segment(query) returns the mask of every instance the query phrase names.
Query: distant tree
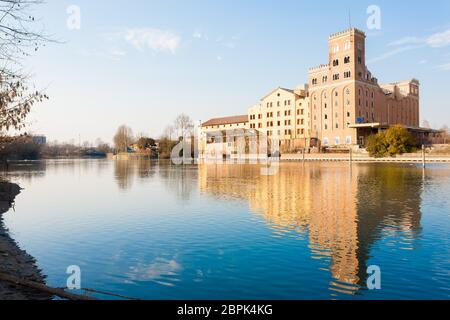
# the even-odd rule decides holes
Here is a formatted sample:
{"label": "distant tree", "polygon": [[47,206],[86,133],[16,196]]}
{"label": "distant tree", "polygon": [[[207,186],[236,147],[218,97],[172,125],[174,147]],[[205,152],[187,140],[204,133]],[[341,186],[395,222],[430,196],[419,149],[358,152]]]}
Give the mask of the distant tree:
{"label": "distant tree", "polygon": [[111,152],[111,148],[109,144],[102,141],[102,139],[98,138],[97,138],[95,142],[95,150],[102,153],[109,153]]}
{"label": "distant tree", "polygon": [[173,138],[175,134],[175,129],[173,125],[168,125],[164,130],[162,137],[165,138],[167,138],[169,140],[173,140]]}
{"label": "distant tree", "polygon": [[414,151],[417,146],[417,143],[414,137],[410,134],[408,130],[400,126],[395,126],[388,129],[387,131],[378,133],[378,134],[370,136],[367,143],[367,150],[371,156],[378,157],[385,157],[399,155],[410,152]]}
{"label": "distant tree", "polygon": [[192,136],[194,127],[194,124],[190,117],[185,114],[181,114],[175,119],[174,126],[176,132],[178,136],[178,138],[187,138]]}
{"label": "distant tree", "polygon": [[86,149],[87,149],[91,148],[91,143],[88,141],[84,141],[82,145],[83,148]]}
{"label": "distant tree", "polygon": [[164,137],[159,140],[159,158],[162,159],[170,159],[171,153],[173,149],[178,143],[179,142],[175,141],[169,139],[165,137]]}
{"label": "distant tree", "polygon": [[141,150],[145,150],[150,148],[154,146],[155,146],[156,143],[154,139],[146,137],[140,137],[137,141],[136,143],[138,148]]}
{"label": "distant tree", "polygon": [[118,129],[114,137],[114,142],[116,149],[120,152],[127,152],[129,146],[134,143],[133,133],[132,129],[125,125],[121,125]]}

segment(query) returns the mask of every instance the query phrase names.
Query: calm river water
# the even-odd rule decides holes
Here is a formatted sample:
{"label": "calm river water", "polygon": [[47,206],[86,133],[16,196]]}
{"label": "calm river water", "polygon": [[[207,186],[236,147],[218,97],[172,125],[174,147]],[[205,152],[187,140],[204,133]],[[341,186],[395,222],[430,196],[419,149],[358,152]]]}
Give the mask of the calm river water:
{"label": "calm river water", "polygon": [[[48,284],[57,287],[66,286],[67,266],[78,265],[82,271],[82,287],[146,299],[450,299],[450,166],[434,165],[424,170],[416,165],[355,164],[351,169],[347,163],[283,163],[275,176],[262,176],[258,165],[205,165],[181,167],[147,161],[65,160],[33,163],[17,163],[8,174],[9,179],[25,188],[16,200],[15,210],[5,214],[5,225],[20,246],[37,259],[38,265],[48,277]],[[367,268],[373,264],[381,268],[381,290],[367,290]]]}

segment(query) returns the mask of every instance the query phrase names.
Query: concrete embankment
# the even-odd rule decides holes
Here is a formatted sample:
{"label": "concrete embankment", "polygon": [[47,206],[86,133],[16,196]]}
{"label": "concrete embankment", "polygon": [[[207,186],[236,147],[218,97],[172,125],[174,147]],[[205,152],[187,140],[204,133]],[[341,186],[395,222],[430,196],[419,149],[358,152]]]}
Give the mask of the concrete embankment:
{"label": "concrete embankment", "polygon": [[[364,163],[383,163],[387,162],[392,163],[423,163],[423,159],[422,155],[416,154],[410,154],[394,157],[380,158],[376,158],[363,154],[305,154],[304,156],[301,154],[285,154],[281,156],[281,161],[305,161],[309,162],[318,161],[328,162],[332,161],[341,162],[346,162],[350,161]],[[425,155],[425,163],[450,163],[450,156],[442,155]]]}
{"label": "concrete embankment", "polygon": [[[35,263],[35,259],[19,248],[15,241],[10,236],[3,223],[3,214],[11,209],[13,206],[15,198],[20,192],[20,186],[7,182],[0,181],[0,275],[11,276],[17,278],[44,284],[45,279],[41,272],[37,267]],[[0,280],[0,300],[47,300],[52,298],[50,295],[36,290],[13,284],[10,282]]]}

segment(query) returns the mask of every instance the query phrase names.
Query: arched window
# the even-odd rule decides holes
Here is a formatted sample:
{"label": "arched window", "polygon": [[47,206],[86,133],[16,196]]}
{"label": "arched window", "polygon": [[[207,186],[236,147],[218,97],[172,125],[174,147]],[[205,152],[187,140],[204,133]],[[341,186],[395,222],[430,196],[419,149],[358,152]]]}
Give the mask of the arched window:
{"label": "arched window", "polygon": [[344,45],[344,50],[349,50],[351,48],[351,44],[350,41],[346,41]]}

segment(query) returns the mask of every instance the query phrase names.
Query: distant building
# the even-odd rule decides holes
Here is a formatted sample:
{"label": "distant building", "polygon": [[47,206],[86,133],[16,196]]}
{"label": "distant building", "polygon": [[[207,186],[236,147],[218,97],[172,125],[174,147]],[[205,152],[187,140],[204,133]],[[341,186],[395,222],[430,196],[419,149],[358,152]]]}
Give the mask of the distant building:
{"label": "distant building", "polygon": [[279,139],[282,152],[311,147],[337,147],[364,146],[368,136],[397,124],[406,127],[412,132],[423,139],[431,130],[420,129],[420,83],[416,79],[390,84],[379,84],[366,65],[366,37],[363,31],[354,28],[331,35],[328,40],[329,48],[329,63],[308,70],[308,83],[293,89],[279,87],[263,97],[257,105],[249,108],[247,116],[228,117],[209,120],[201,125],[199,142],[201,154],[212,141],[207,139],[214,131],[234,129],[256,130],[270,138],[275,136]]}
{"label": "distant building", "polygon": [[33,136],[32,138],[34,143],[42,145],[45,145],[47,143],[47,139],[46,136]]}

